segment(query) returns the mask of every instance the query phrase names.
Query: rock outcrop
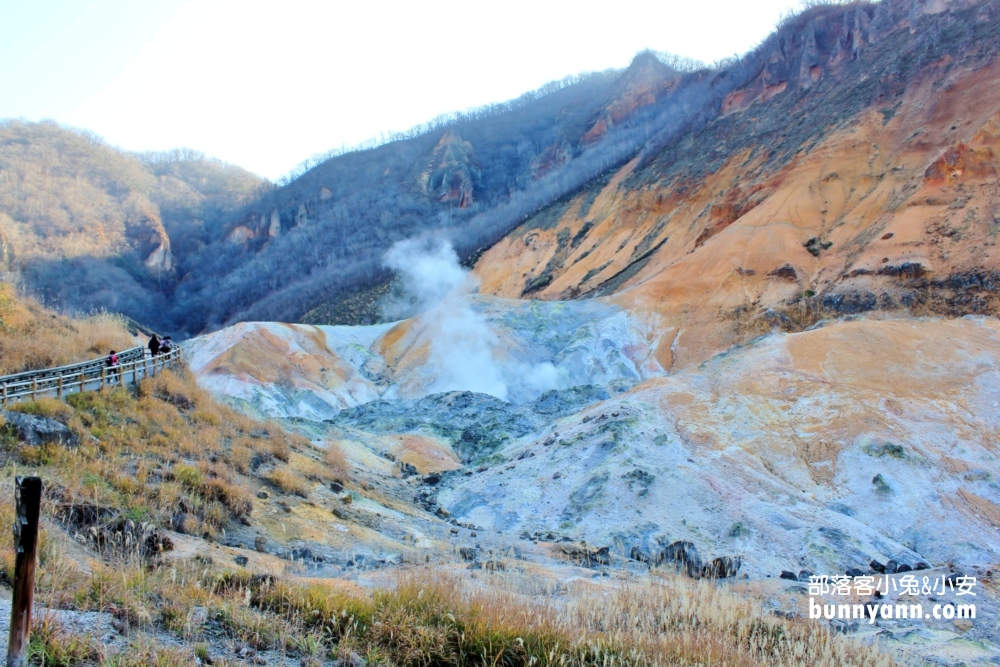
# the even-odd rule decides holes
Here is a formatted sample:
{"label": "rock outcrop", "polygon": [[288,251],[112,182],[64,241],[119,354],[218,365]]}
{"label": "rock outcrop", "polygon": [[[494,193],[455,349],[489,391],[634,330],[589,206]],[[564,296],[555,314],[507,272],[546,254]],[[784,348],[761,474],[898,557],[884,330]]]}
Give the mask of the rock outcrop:
{"label": "rock outcrop", "polygon": [[421,190],[427,195],[443,203],[453,203],[460,208],[465,208],[473,204],[476,185],[480,172],[471,143],[464,141],[455,131],[449,130],[444,133],[431,153],[426,166],[422,171],[418,180]]}
{"label": "rock outcrop", "polygon": [[79,439],[77,435],[62,423],[50,418],[11,411],[3,410],[0,414],[2,421],[0,428],[9,429],[21,441],[29,445],[36,446],[47,444],[56,444],[71,447],[79,446]]}

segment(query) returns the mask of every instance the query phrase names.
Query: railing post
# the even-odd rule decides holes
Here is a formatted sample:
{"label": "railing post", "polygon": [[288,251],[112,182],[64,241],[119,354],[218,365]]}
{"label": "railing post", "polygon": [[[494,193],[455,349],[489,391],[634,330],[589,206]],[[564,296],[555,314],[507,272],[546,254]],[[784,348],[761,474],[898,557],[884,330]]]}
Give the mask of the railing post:
{"label": "railing post", "polygon": [[57,398],[61,400],[63,397],[63,377],[61,373],[57,379]]}
{"label": "railing post", "polygon": [[101,371],[101,380],[100,389],[104,391],[106,379],[106,368],[102,366]]}
{"label": "railing post", "polygon": [[79,386],[78,393],[80,393],[84,391],[85,379],[85,372],[81,369],[80,376],[80,381]]}
{"label": "railing post", "polygon": [[7,667],[25,667],[27,663],[33,601],[39,515],[42,484],[40,477],[16,477],[15,497],[16,515],[14,526],[15,566],[7,660]]}
{"label": "railing post", "polygon": [[32,391],[31,393],[32,397],[32,401],[36,401],[37,399],[37,379],[33,377],[32,382]]}
{"label": "railing post", "polygon": [[2,389],[2,406],[6,407],[8,396],[8,388],[7,383],[4,383]]}

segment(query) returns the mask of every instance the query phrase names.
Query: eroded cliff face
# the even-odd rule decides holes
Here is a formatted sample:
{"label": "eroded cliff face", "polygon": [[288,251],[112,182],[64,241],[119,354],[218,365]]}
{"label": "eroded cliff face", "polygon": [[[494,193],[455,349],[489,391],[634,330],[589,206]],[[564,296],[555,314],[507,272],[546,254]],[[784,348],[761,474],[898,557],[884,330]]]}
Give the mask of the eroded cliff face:
{"label": "eroded cliff face", "polygon": [[475,184],[479,177],[479,168],[473,150],[472,144],[464,140],[455,132],[449,130],[444,133],[432,152],[427,164],[421,172],[418,181],[422,192],[442,203],[453,203],[460,208],[466,208],[474,202]]}
{"label": "eroded cliff face", "polygon": [[1000,102],[1000,66],[990,58],[943,56],[902,79],[883,64],[911,38],[911,27],[947,32],[971,17],[972,25],[992,32],[999,17],[974,9],[924,7],[924,15],[902,17],[888,29],[881,5],[846,10],[839,21],[813,18],[779,47],[752,85],[727,96],[721,117],[649,160],[634,160],[611,177],[529,221],[483,255],[476,268],[484,292],[508,297],[560,299],[612,294],[612,301],[628,308],[658,314],[672,333],[657,355],[664,368],[676,370],[775,328],[796,332],[824,317],[865,312],[960,315],[1000,313],[997,296],[1000,261],[995,247],[1000,203],[996,188],[996,158]]}
{"label": "eroded cliff face", "polygon": [[682,76],[659,60],[654,54],[646,52],[637,56],[616,83],[607,100],[597,115],[596,119],[580,140],[582,144],[592,144],[603,138],[609,129],[629,118],[638,110],[656,103],[680,84]]}

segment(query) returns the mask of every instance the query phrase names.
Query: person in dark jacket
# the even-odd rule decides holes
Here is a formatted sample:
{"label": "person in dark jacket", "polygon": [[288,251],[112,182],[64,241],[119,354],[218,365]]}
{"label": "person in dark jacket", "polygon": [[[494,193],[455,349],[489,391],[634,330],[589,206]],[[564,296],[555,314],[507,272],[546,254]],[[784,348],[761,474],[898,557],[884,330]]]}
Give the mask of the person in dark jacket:
{"label": "person in dark jacket", "polygon": [[161,343],[158,335],[154,333],[151,337],[148,344],[148,348],[150,352],[153,357],[157,356],[160,352],[161,347]]}
{"label": "person in dark jacket", "polygon": [[106,366],[109,368],[113,368],[117,367],[119,363],[119,359],[117,354],[115,350],[111,350],[106,360]]}

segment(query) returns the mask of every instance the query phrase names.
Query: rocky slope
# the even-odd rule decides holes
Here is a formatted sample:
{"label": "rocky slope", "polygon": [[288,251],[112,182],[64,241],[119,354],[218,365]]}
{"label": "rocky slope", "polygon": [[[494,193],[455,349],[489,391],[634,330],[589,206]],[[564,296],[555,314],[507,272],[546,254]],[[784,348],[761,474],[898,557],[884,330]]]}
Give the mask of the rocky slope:
{"label": "rocky slope", "polygon": [[791,38],[779,42],[753,84],[728,94],[719,117],[664,151],[634,160],[610,177],[530,220],[482,256],[476,267],[484,292],[503,296],[557,299],[615,293],[614,303],[662,316],[662,326],[672,331],[656,355],[664,368],[681,368],[776,327],[795,332],[825,316],[874,311],[915,314],[997,314],[996,191],[995,154],[1000,108],[994,52],[999,17],[992,4],[940,3],[924,6],[887,2],[798,17]]}
{"label": "rocky slope", "polygon": [[[1000,559],[997,436],[1000,432],[1000,326],[994,318],[847,318],[795,333],[772,333],[678,372],[666,373],[654,360],[658,340],[631,314],[601,300],[580,302],[519,302],[476,296],[473,302],[501,343],[494,356],[510,400],[473,390],[477,377],[434,393],[450,370],[430,360],[427,324],[418,320],[368,327],[320,327],[264,324],[240,325],[188,343],[188,355],[202,385],[257,416],[274,417],[318,443],[334,441],[345,450],[359,478],[371,480],[392,502],[357,509],[353,519],[372,522],[355,548],[376,554],[411,548],[403,534],[430,546],[448,537],[428,516],[446,518],[459,545],[509,550],[511,542],[530,559],[574,559],[629,567],[629,558],[656,558],[670,543],[691,542],[704,562],[727,556],[779,608],[802,614],[803,597],[772,582],[782,570],[836,574],[854,568],[869,572],[869,561],[928,564],[938,572],[956,569],[980,577],[986,589],[979,601],[985,618],[994,612],[988,573]],[[998,656],[987,620],[975,625],[973,646],[951,627],[935,630],[922,623],[894,627],[919,656],[959,656],[972,664]],[[315,551],[344,542],[303,506],[275,516]],[[518,384],[519,369],[548,362],[558,371],[550,388]]]}
{"label": "rocky slope", "polygon": [[[203,385],[263,416],[311,420],[314,432],[401,455],[400,437],[411,437],[434,450],[443,467],[412,459],[420,473],[462,468],[463,472],[446,476],[435,501],[462,520],[507,534],[553,534],[631,549],[687,538],[710,552],[745,554],[748,571],[760,576],[783,569],[833,571],[866,566],[871,558],[970,564],[995,563],[1000,552],[995,438],[1000,390],[1000,326],[986,318],[845,321],[794,334],[776,333],[676,374],[665,375],[648,354],[655,345],[619,310],[617,325],[599,320],[579,328],[565,313],[569,304],[549,304],[533,313],[533,325],[519,329],[509,358],[498,362],[509,384],[511,403],[480,393],[432,392],[445,369],[427,361],[417,333],[401,355],[394,329],[415,324],[361,328],[243,325],[191,342],[189,358]],[[514,363],[551,362],[557,370],[553,386],[541,392],[517,383]],[[480,299],[500,337],[510,320],[524,321],[529,305]]]}

